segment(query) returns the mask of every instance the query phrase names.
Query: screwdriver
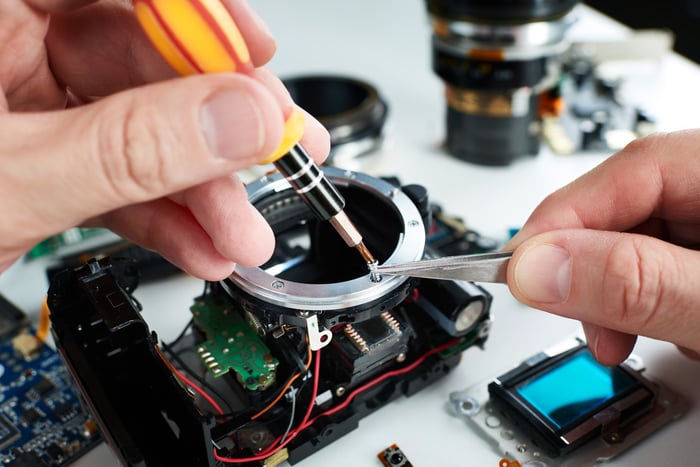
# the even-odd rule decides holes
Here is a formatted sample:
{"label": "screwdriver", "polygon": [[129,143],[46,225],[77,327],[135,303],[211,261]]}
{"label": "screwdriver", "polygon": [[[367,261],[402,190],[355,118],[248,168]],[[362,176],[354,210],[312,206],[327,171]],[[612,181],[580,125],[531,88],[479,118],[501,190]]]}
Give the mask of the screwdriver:
{"label": "screwdriver", "polygon": [[[233,18],[220,0],[133,0],[135,15],[149,39],[167,62],[181,75],[226,72],[238,72],[253,76],[254,69],[247,46]],[[260,164],[272,164],[288,181],[299,196],[322,221],[328,221],[348,246],[357,250],[372,272],[378,263],[364,243],[362,236],[344,211],[345,200],[305,150],[299,143],[304,131],[304,116],[296,107],[286,119],[282,141],[276,150]]]}

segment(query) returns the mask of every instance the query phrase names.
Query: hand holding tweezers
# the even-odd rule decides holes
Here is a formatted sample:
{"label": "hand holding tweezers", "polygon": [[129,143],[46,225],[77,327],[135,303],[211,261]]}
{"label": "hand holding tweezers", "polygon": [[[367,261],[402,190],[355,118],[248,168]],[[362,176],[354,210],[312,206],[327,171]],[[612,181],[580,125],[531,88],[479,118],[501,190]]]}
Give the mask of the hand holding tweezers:
{"label": "hand holding tweezers", "polygon": [[506,275],[507,265],[512,255],[512,251],[485,253],[442,257],[398,264],[389,264],[377,266],[374,272],[379,275],[399,275],[423,278],[483,282],[506,283]]}

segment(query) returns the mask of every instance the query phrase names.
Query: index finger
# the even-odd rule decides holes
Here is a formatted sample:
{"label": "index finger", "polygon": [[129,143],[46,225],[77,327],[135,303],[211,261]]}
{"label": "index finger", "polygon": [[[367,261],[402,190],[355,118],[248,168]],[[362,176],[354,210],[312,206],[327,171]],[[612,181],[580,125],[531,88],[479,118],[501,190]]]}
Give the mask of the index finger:
{"label": "index finger", "polygon": [[514,248],[533,235],[548,231],[572,228],[581,228],[614,231],[626,231],[634,228],[654,217],[681,223],[688,223],[700,220],[700,159],[696,149],[700,143],[700,130],[687,130],[664,134],[658,134],[636,140],[592,170],[549,196],[536,208],[520,231],[505,248]]}

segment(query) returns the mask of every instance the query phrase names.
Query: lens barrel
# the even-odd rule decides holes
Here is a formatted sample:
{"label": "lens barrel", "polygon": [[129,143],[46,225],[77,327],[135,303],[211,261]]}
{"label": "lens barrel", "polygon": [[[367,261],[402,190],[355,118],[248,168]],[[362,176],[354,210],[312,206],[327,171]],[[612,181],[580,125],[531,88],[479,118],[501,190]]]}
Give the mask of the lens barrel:
{"label": "lens barrel", "polygon": [[579,0],[467,0],[426,0],[427,9],[432,21],[432,70],[444,81],[447,106],[446,125],[446,148],[449,153],[463,160],[485,165],[507,165],[521,155],[536,155],[539,151],[539,137],[540,117],[538,110],[540,95],[556,85],[561,71],[560,56],[566,49],[565,33],[574,20],[573,10]]}
{"label": "lens barrel", "polygon": [[560,17],[572,10],[579,0],[427,0],[428,11],[431,15],[463,21],[493,22],[504,23],[520,23],[538,21],[546,21]]}

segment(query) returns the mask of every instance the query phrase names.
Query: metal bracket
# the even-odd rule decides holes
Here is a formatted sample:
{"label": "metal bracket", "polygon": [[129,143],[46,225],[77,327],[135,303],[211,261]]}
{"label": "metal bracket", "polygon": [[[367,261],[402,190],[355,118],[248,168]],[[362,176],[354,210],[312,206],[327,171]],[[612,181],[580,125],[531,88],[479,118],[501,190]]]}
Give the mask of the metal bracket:
{"label": "metal bracket", "polygon": [[317,316],[318,315],[306,312],[299,312],[297,316],[285,315],[281,318],[285,323],[302,327],[306,327],[309,340],[309,345],[312,351],[318,350],[324,347],[330,343],[332,339],[332,332],[327,329],[320,330]]}

